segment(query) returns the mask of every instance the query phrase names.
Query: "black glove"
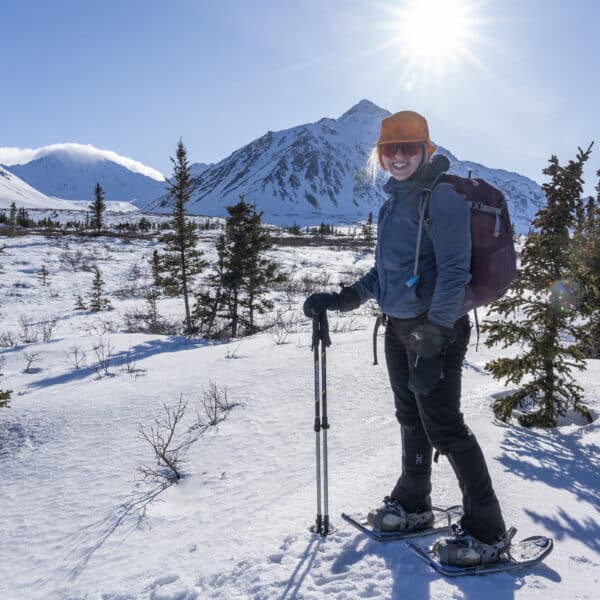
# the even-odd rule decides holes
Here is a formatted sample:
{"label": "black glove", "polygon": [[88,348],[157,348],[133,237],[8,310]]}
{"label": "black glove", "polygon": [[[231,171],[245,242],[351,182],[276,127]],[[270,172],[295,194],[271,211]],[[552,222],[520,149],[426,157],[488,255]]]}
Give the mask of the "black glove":
{"label": "black glove", "polygon": [[304,313],[309,319],[328,310],[338,310],[342,312],[350,311],[360,306],[360,297],[354,288],[350,287],[342,287],[340,293],[315,293],[310,295],[304,303],[303,308]]}
{"label": "black glove", "polygon": [[408,387],[413,393],[424,396],[430,394],[444,376],[443,372],[446,348],[454,340],[454,329],[440,326],[427,321],[419,325],[411,332],[409,342],[409,352],[410,360],[415,362],[411,364]]}
{"label": "black glove", "polygon": [[419,357],[426,358],[432,358],[444,353],[449,343],[453,342],[454,336],[454,329],[445,327],[427,321],[416,327],[411,333],[410,340],[410,350]]}

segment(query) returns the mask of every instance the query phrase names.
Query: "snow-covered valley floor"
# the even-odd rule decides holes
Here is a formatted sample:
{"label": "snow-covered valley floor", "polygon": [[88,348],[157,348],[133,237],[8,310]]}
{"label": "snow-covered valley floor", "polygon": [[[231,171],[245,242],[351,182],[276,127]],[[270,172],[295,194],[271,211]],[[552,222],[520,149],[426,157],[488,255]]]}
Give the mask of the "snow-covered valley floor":
{"label": "snow-covered valley floor", "polygon": [[[124,313],[144,304],[141,298],[111,298],[113,310],[95,314],[74,310],[76,294],[87,294],[93,274],[68,267],[76,250],[95,255],[110,293],[149,277],[150,241],[127,243],[104,239],[67,242],[27,236],[2,240],[0,287],[0,335],[18,337],[25,322],[38,323],[49,317],[58,319],[50,341],[2,346],[0,388],[13,390],[10,408],[0,409],[0,597],[9,600],[47,600],[353,599],[357,598],[507,600],[597,598],[600,581],[600,420],[586,426],[573,420],[552,431],[528,430],[494,421],[490,405],[507,388],[484,371],[482,366],[500,351],[480,345],[476,353],[474,334],[465,366],[463,409],[484,450],[507,521],[518,528],[517,538],[541,533],[555,538],[555,549],[543,564],[527,571],[445,581],[407,551],[401,541],[384,545],[369,541],[338,518],[341,511],[361,513],[378,504],[393,486],[400,466],[400,438],[384,364],[372,366],[371,341],[373,318],[366,313],[331,317],[333,344],[327,354],[329,411],[329,512],[338,532],[323,540],[307,531],[315,516],[315,456],[313,367],[308,322],[299,316],[303,295],[291,303],[299,324],[285,344],[277,345],[270,331],[227,343],[210,343],[175,337],[124,332]],[[189,402],[185,425],[189,425],[212,381],[236,403],[226,420],[200,438],[188,451],[185,479],[165,489],[140,480],[138,466],[151,463],[152,452],[137,430],[161,415],[162,404],[175,405],[181,396]],[[299,276],[331,271],[334,284],[341,274],[369,269],[373,255],[308,247],[274,249],[269,253]],[[458,504],[461,495],[449,465],[442,457],[434,469],[434,504]],[[588,370],[577,377],[595,414],[600,413],[600,364],[590,360]],[[101,340],[113,348],[108,375],[98,376],[93,348]],[[86,353],[87,363],[77,370],[67,356],[75,345]],[[163,300],[159,309],[168,314],[181,313],[180,300]],[[48,270],[48,285],[43,286],[38,276],[43,263]],[[28,356],[38,352],[26,374]],[[290,298],[275,295],[279,307]]]}

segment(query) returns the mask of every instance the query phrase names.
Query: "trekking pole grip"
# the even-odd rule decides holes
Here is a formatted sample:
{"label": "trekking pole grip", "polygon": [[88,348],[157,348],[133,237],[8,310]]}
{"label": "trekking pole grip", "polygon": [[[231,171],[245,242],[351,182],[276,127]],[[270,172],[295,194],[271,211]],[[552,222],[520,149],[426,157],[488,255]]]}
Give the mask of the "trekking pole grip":
{"label": "trekking pole grip", "polygon": [[329,326],[326,310],[313,317],[313,347],[316,343],[317,347],[320,339],[323,343],[327,347],[331,346],[331,339],[329,333]]}

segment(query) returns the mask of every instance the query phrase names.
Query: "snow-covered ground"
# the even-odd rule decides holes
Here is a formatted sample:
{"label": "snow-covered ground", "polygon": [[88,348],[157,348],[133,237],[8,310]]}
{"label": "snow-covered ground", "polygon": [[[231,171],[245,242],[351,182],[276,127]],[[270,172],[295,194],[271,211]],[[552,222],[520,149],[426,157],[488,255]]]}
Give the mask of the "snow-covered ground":
{"label": "snow-covered ground", "polygon": [[[483,370],[484,363],[499,352],[472,341],[465,366],[463,409],[486,454],[507,523],[517,526],[519,538],[541,533],[555,538],[555,549],[543,564],[525,572],[445,580],[408,552],[401,541],[384,545],[369,541],[338,518],[341,511],[360,513],[379,503],[395,482],[400,464],[400,439],[384,365],[372,366],[371,339],[373,320],[367,307],[353,315],[331,316],[333,346],[328,351],[330,514],[338,532],[323,540],[307,531],[315,516],[315,456],[313,367],[308,324],[300,312],[303,296],[276,292],[277,307],[289,321],[297,321],[284,344],[278,345],[272,331],[222,344],[173,337],[124,332],[124,314],[145,305],[138,289],[149,280],[149,258],[155,245],[148,240],[61,239],[27,236],[0,241],[6,248],[0,256],[0,340],[21,336],[24,325],[57,320],[50,340],[1,348],[0,388],[14,390],[10,409],[0,409],[0,598],[12,600],[128,600],[385,598],[497,600],[596,598],[600,577],[600,420],[585,426],[572,421],[552,431],[528,430],[495,422],[490,408],[493,398],[507,389]],[[191,424],[211,381],[236,404],[226,420],[200,438],[188,451],[185,479],[166,489],[140,480],[138,466],[152,463],[152,451],[138,431],[161,415],[163,402],[173,407],[181,397],[189,402],[183,429]],[[282,248],[269,252],[299,278],[331,272],[331,286],[371,267],[372,254],[318,247]],[[86,297],[94,275],[80,266],[96,262],[110,292],[121,291],[110,311],[95,314],[74,310],[77,293]],[[459,490],[448,463],[442,458],[434,468],[434,502],[439,505],[459,503]],[[577,376],[596,415],[600,410],[600,365],[590,360],[587,372]],[[113,347],[108,376],[96,374],[94,346]],[[170,318],[181,317],[182,301],[161,300],[159,310]],[[71,357],[74,346],[86,353],[86,364],[77,370]],[[43,263],[48,271],[48,285],[43,286],[38,274]],[[202,239],[211,257],[214,233]],[[36,352],[28,373],[24,372],[29,357]]]}

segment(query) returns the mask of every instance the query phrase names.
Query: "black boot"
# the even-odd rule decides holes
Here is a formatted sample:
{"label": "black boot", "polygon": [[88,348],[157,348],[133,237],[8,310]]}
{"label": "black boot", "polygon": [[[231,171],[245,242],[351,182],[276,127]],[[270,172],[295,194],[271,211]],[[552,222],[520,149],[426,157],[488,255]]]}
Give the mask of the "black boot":
{"label": "black boot", "polygon": [[457,476],[463,496],[464,515],[461,520],[461,525],[470,535],[487,544],[495,543],[506,531],[505,525],[499,503],[494,491],[483,453],[474,435],[470,434],[469,438],[456,446],[456,450],[448,452],[448,458]]}
{"label": "black boot", "polygon": [[406,512],[413,513],[431,510],[431,479],[432,447],[422,428],[401,426],[402,446],[402,473],[389,497],[401,504]]}

